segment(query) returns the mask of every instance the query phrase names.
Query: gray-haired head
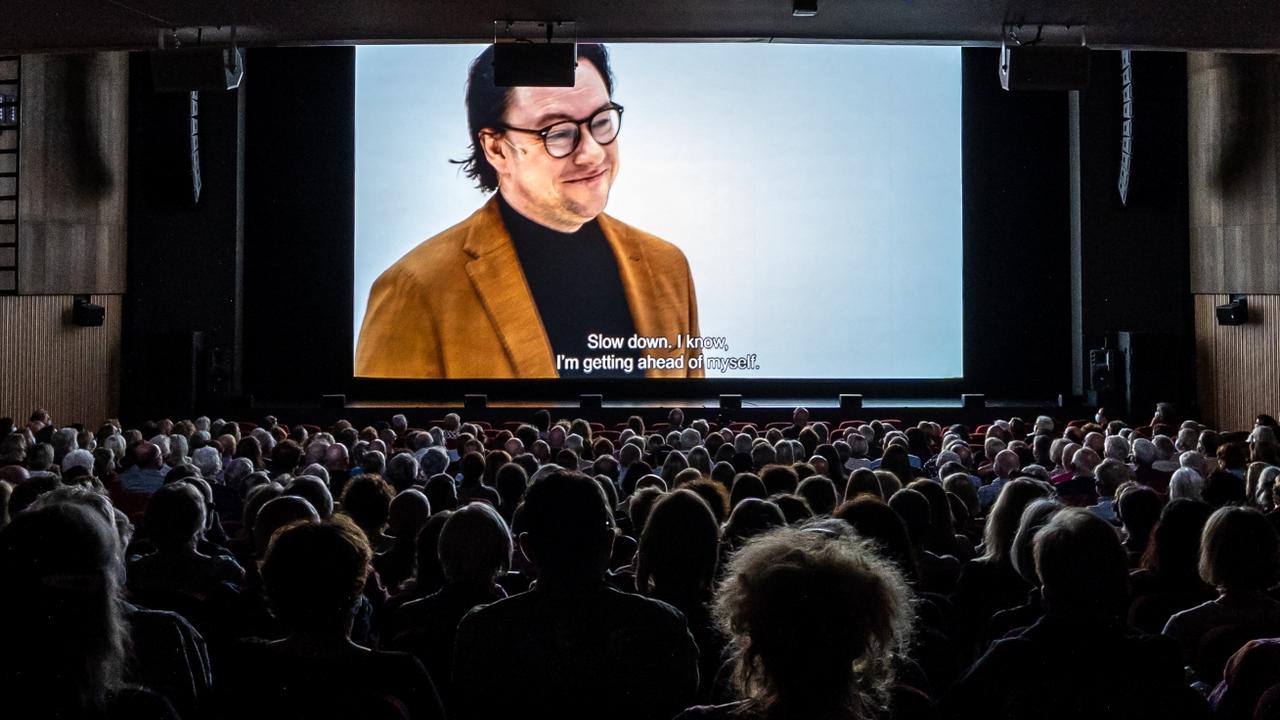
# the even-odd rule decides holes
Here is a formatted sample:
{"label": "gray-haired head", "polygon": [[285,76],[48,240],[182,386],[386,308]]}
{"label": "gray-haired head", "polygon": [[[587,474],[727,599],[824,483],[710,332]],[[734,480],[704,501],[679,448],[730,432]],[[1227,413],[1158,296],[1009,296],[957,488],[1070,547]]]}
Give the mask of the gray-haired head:
{"label": "gray-haired head", "polygon": [[1132,441],[1132,451],[1135,463],[1140,466],[1150,466],[1156,459],[1156,449],[1153,443],[1149,440],[1145,438],[1138,438]]}
{"label": "gray-haired head", "polygon": [[679,439],[679,448],[684,451],[688,451],[699,445],[702,441],[701,433],[696,429],[689,427],[680,432]]}
{"label": "gray-haired head", "polygon": [[1170,501],[1184,498],[1199,501],[1203,500],[1204,481],[1201,475],[1194,470],[1187,468],[1181,468],[1172,474],[1169,483],[1169,497]]}
{"label": "gray-haired head", "polygon": [[1113,459],[1122,462],[1127,462],[1130,454],[1130,445],[1126,439],[1118,435],[1113,435],[1106,438],[1104,444],[1104,450],[1103,454],[1105,459]]}
{"label": "gray-haired head", "polygon": [[418,460],[412,455],[406,452],[401,452],[392,457],[386,464],[386,479],[398,490],[403,490],[413,485],[419,476],[420,468]]}
{"label": "gray-haired head", "polygon": [[449,463],[449,457],[447,453],[443,448],[437,446],[433,446],[426,449],[419,460],[421,474],[428,478],[436,474],[443,472]]}
{"label": "gray-haired head", "polygon": [[61,464],[61,468],[64,475],[72,468],[81,467],[91,475],[93,474],[94,460],[93,455],[90,451],[81,449],[75,449],[67,453],[63,458]]}
{"label": "gray-haired head", "polygon": [[[224,484],[233,489],[239,489],[245,478],[254,472],[254,467],[252,462],[246,458],[235,458],[228,463],[223,472],[223,480]],[[212,448],[201,448],[204,449],[214,449]]]}
{"label": "gray-haired head", "polygon": [[[222,469],[222,459],[220,451],[212,447],[200,447],[192,454],[192,464],[200,471],[202,476],[207,479],[217,478]],[[249,466],[249,471],[252,472],[252,462],[244,458],[237,458]]]}

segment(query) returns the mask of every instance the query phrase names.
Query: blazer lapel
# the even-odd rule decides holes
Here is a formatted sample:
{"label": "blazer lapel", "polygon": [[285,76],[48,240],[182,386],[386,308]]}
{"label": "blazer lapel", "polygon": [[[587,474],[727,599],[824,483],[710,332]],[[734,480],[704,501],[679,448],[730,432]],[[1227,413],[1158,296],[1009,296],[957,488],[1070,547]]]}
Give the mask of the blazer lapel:
{"label": "blazer lapel", "polygon": [[533,300],[510,237],[502,221],[495,197],[490,199],[477,213],[462,249],[473,258],[466,262],[466,272],[487,313],[512,365],[515,377],[557,377],[549,341]]}
{"label": "blazer lapel", "polygon": [[[669,336],[670,324],[661,309],[672,307],[671,303],[663,297],[659,284],[654,282],[651,269],[638,243],[625,228],[608,216],[601,214],[598,218],[601,229],[614,251],[623,288],[633,319],[637,334],[643,337]],[[675,338],[671,335],[670,340],[674,342]]]}

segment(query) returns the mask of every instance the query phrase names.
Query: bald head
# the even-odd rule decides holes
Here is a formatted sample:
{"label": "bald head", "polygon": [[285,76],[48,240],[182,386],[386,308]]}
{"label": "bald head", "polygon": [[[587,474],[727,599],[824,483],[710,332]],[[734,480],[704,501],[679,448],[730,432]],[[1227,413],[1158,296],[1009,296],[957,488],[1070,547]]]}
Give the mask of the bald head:
{"label": "bald head", "polygon": [[150,442],[142,442],[135,448],[134,455],[135,463],[140,467],[146,469],[157,469],[161,466],[162,458],[162,452],[159,446]]}
{"label": "bald head", "polygon": [[1012,450],[1005,449],[998,452],[995,457],[993,465],[993,469],[997,477],[1009,479],[1020,467],[1020,460],[1018,454]]}
{"label": "bald head", "polygon": [[348,470],[349,464],[349,457],[347,447],[341,444],[333,444],[326,447],[324,454],[324,467],[331,472]]}
{"label": "bald head", "polygon": [[1099,456],[1095,451],[1087,447],[1079,449],[1074,455],[1072,462],[1072,470],[1077,475],[1089,477],[1093,477],[1095,470],[1101,461]]}

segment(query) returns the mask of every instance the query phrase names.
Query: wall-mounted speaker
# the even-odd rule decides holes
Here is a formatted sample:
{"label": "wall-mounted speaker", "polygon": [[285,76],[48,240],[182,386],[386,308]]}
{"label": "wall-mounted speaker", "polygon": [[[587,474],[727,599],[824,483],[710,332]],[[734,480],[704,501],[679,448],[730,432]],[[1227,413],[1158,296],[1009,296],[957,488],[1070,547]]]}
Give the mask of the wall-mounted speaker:
{"label": "wall-mounted speaker", "polygon": [[103,325],[105,320],[105,307],[92,303],[89,295],[75,295],[72,311],[72,320],[75,325],[86,327],[98,327]]}
{"label": "wall-mounted speaker", "polygon": [[1217,305],[1215,309],[1217,322],[1219,325],[1230,326],[1244,325],[1248,323],[1248,309],[1247,296],[1240,294],[1229,295],[1229,302],[1222,305]]}

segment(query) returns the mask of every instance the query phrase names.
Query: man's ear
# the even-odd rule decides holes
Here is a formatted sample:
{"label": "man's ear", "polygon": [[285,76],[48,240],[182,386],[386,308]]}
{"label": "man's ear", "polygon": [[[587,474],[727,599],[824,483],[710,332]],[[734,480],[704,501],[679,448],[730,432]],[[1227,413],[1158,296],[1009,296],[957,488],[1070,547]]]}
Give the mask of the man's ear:
{"label": "man's ear", "polygon": [[495,169],[501,175],[504,171],[509,160],[507,153],[514,149],[505,143],[503,135],[492,130],[485,129],[479,132],[478,137],[480,147],[486,159]]}

